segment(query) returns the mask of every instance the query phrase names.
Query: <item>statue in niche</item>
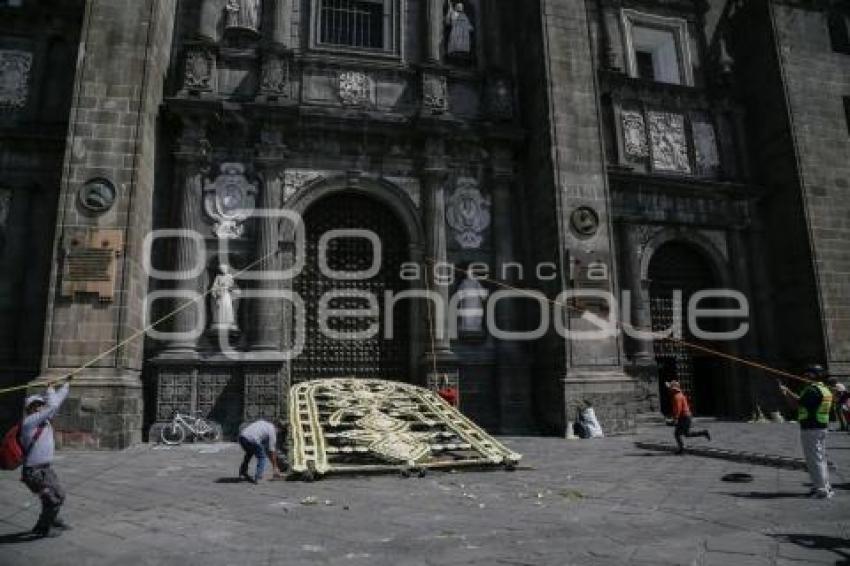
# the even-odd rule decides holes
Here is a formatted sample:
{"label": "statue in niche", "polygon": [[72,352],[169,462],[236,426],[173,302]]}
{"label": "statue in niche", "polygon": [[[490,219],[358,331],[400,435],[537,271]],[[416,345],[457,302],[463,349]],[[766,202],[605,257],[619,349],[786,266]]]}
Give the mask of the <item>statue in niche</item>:
{"label": "statue in niche", "polygon": [[227,0],[225,8],[226,16],[225,20],[227,29],[240,29],[254,31],[258,31],[260,22],[261,6],[261,0]]}
{"label": "statue in niche", "polygon": [[240,296],[241,292],[235,281],[230,266],[222,263],[219,267],[219,273],[213,282],[211,290],[212,302],[212,321],[211,330],[216,331],[239,332],[236,320],[236,300]]}
{"label": "statue in niche", "polygon": [[458,309],[458,328],[461,336],[482,336],[484,332],[484,302],[487,297],[488,293],[475,276],[470,266],[467,270],[464,280],[459,285],[457,290],[459,294]]}
{"label": "statue in niche", "polygon": [[450,0],[447,11],[446,20],[448,29],[446,43],[446,51],[448,56],[470,57],[472,53],[472,34],[474,29],[465,11],[464,3],[460,2],[453,3],[453,0]]}

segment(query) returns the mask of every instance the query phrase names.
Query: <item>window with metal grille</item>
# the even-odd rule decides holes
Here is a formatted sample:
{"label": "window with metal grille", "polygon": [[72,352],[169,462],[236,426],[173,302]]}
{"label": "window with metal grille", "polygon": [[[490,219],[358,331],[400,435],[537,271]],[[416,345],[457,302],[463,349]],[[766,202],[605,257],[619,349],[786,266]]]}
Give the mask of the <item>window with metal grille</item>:
{"label": "window with metal grille", "polygon": [[850,14],[835,12],[828,16],[828,25],[831,44],[833,51],[839,53],[850,54]]}
{"label": "window with metal grille", "polygon": [[334,45],[370,49],[388,49],[389,5],[383,0],[319,0],[319,43],[326,45]]}

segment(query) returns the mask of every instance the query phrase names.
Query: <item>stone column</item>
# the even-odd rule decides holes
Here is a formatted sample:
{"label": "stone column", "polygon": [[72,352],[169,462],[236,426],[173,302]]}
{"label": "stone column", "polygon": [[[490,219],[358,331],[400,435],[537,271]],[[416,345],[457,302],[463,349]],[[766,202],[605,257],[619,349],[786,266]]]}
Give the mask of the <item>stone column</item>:
{"label": "stone column", "polygon": [[[434,328],[434,346],[429,345],[429,356],[442,357],[451,352],[448,330],[448,313],[449,289],[447,285],[439,285],[434,275],[434,264],[447,263],[447,242],[445,208],[446,206],[445,185],[447,178],[447,168],[443,140],[434,138],[427,141],[427,157],[423,172],[425,188],[425,205],[426,252],[425,265],[430,289],[437,292],[442,297],[444,306],[442,330],[442,336],[439,336],[436,328]],[[432,316],[432,324],[437,324],[436,318]]]}
{"label": "stone column", "polygon": [[[259,297],[254,299],[255,313],[251,335],[251,349],[257,351],[275,352],[280,350],[282,335],[282,319],[281,298]],[[282,196],[283,148],[279,146],[262,147],[257,162],[263,181],[260,198],[259,208],[264,215],[280,208]],[[260,261],[256,269],[264,272],[281,270],[279,247],[279,217],[261,216],[258,218],[257,259]],[[257,289],[266,292],[279,290],[281,282],[277,279],[262,279],[257,282]]]}
{"label": "stone column", "polygon": [[427,60],[432,63],[439,63],[442,59],[441,54],[444,23],[443,4],[443,0],[427,0],[426,9],[427,27],[427,40],[425,44],[427,47]]}
{"label": "stone column", "polygon": [[272,20],[273,26],[272,38],[274,43],[285,48],[291,48],[291,24],[292,0],[274,0],[273,5],[274,12]]}
{"label": "stone column", "polygon": [[[204,176],[206,169],[206,162],[201,140],[202,132],[196,125],[187,125],[179,148],[175,154],[175,189],[180,196],[176,229],[200,231],[200,222]],[[191,332],[199,324],[199,311],[205,308],[205,302],[199,298],[194,305],[181,308],[192,300],[187,298],[175,298],[173,309],[181,309],[172,316],[171,332]],[[175,259],[174,268],[176,272],[188,272],[194,270],[199,262],[206,259],[198,257],[199,250],[194,240],[184,237],[175,240]],[[197,339],[177,339],[170,342],[166,349],[166,353],[194,353],[197,347]],[[202,293],[200,277],[178,280],[176,285],[177,291]]]}
{"label": "stone column", "polygon": [[[643,253],[643,247],[637,227],[632,225],[627,225],[623,231],[623,268],[630,293],[630,324],[640,331],[651,331],[651,316],[648,283],[641,275],[641,264]],[[654,363],[654,355],[652,339],[633,339],[636,345],[633,355],[633,362],[638,365],[650,365]]]}
{"label": "stone column", "polygon": [[[497,341],[496,346],[498,389],[499,393],[500,433],[505,434],[526,433],[534,428],[529,412],[533,404],[529,368],[525,358],[523,344],[515,341]],[[503,266],[516,260],[514,241],[514,218],[513,193],[514,173],[512,165],[513,160],[510,152],[495,152],[491,170],[493,206],[492,211],[492,234],[495,253],[495,278],[504,288],[517,286],[512,270],[504,270]],[[498,328],[504,331],[520,330],[521,320],[516,300],[501,300],[496,311],[496,321]]]}

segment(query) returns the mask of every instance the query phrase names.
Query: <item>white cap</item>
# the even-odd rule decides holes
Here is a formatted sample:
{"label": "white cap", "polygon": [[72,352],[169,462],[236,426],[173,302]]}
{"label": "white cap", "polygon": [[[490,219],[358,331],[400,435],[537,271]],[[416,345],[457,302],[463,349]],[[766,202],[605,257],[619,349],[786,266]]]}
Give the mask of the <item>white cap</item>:
{"label": "white cap", "polygon": [[41,395],[30,395],[25,400],[24,407],[29,408],[32,404],[37,402],[39,403],[46,404],[45,398]]}
{"label": "white cap", "polygon": [[841,383],[838,383],[835,385],[835,389],[840,392],[842,392],[846,391],[846,387]]}

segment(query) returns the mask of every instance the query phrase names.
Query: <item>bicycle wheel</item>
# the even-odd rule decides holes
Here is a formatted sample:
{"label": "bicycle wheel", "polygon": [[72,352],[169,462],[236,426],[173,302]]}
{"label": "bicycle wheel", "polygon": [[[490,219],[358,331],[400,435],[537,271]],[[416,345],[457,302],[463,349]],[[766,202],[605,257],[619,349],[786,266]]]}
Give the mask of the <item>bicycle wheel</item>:
{"label": "bicycle wheel", "polygon": [[173,422],[167,424],[161,429],[160,436],[163,443],[169,445],[177,445],[183,442],[185,438],[185,431],[183,427],[177,423]]}
{"label": "bicycle wheel", "polygon": [[213,422],[207,422],[207,428],[200,435],[201,439],[206,442],[216,442],[220,440],[222,435],[222,430],[221,426],[217,423]]}

